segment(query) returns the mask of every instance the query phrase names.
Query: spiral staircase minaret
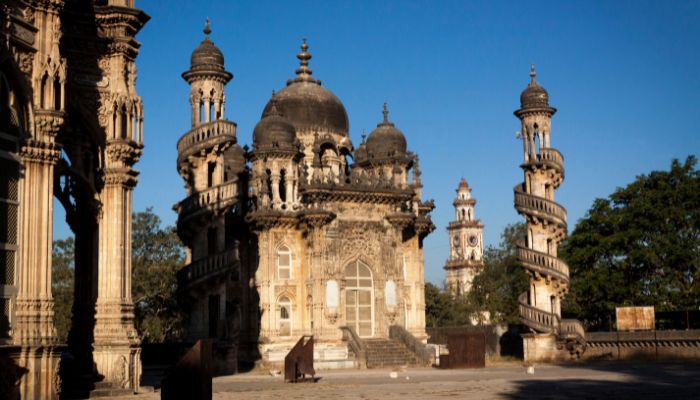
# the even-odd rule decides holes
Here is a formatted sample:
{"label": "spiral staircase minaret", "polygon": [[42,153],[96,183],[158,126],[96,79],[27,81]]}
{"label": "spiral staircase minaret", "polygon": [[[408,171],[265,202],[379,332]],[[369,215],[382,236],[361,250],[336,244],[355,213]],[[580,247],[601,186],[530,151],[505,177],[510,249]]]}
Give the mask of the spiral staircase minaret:
{"label": "spiral staircase minaret", "polygon": [[564,180],[564,159],[560,152],[551,146],[551,118],[557,110],[548,104],[548,93],[535,79],[534,64],[531,69],[531,81],[520,96],[521,106],[514,114],[522,121],[519,136],[523,141],[524,162],[521,166],[524,172],[524,182],[514,188],[514,202],[516,210],[525,217],[527,225],[527,239],[518,244],[517,259],[529,277],[529,289],[519,296],[519,308],[521,320],[534,334],[554,336],[559,350],[565,347],[574,356],[580,355],[585,349],[585,334],[582,326],[578,320],[561,320],[561,301],[569,289],[569,267],[557,256],[558,244],[565,238],[567,230],[567,209],[554,201],[554,193]]}

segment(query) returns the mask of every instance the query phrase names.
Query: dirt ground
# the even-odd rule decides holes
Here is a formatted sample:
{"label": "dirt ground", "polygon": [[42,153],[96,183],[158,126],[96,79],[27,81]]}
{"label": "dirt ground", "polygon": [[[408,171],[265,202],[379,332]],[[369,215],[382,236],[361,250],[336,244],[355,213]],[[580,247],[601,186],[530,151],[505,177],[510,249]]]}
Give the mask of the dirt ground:
{"label": "dirt ground", "polygon": [[[318,382],[284,383],[282,377],[256,372],[213,378],[213,399],[280,400],[309,399],[330,399],[334,400],[355,399],[371,400],[398,399],[630,399],[700,399],[700,363],[653,363],[609,362],[562,365],[535,365],[534,374],[528,374],[524,366],[519,363],[498,363],[482,369],[444,370],[427,368],[396,371],[395,378],[391,377],[392,370],[360,370],[318,371]],[[161,394],[157,391],[129,397],[140,400],[159,399]]]}

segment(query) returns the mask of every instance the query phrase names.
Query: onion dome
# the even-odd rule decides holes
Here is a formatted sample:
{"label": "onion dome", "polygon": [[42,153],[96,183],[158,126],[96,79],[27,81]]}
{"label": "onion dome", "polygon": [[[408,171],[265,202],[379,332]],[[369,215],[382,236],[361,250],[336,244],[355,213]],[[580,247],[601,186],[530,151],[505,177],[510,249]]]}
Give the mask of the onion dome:
{"label": "onion dome", "polygon": [[245,171],[245,151],[240,145],[236,143],[227,149],[224,153],[224,165],[227,176],[227,180],[231,180],[232,178]]}
{"label": "onion dome", "polygon": [[[342,103],[332,92],[322,87],[320,82],[312,77],[312,72],[307,65],[312,56],[307,50],[309,49],[305,38],[297,57],[300,61],[300,65],[296,72],[296,77],[288,81],[286,87],[279,91],[275,97],[278,109],[294,126],[297,133],[313,131],[324,131],[348,136],[349,128],[348,116]],[[269,103],[265,106],[262,117],[264,117],[271,113],[271,104]]]}
{"label": "onion dome", "polygon": [[521,109],[534,108],[549,108],[548,99],[548,92],[543,87],[539,85],[535,78],[536,74],[534,64],[532,64],[530,73],[531,81],[520,96]]}
{"label": "onion dome", "polygon": [[405,137],[401,131],[395,127],[395,125],[388,120],[388,111],[387,104],[384,102],[383,117],[383,122],[379,123],[375,129],[370,134],[367,140],[367,152],[371,158],[385,158],[406,156],[407,144]]}
{"label": "onion dome", "polygon": [[361,143],[360,144],[357,148],[354,153],[354,157],[355,161],[360,162],[365,161],[368,157],[367,153],[366,144],[366,136],[363,131]]}
{"label": "onion dome", "polygon": [[192,52],[190,64],[190,70],[183,73],[183,77],[188,81],[193,77],[201,75],[212,75],[221,77],[227,82],[234,76],[225,70],[224,63],[224,56],[222,52],[211,40],[209,36],[211,32],[209,19],[207,17],[204,30],[205,37],[198,47]]}
{"label": "onion dome", "polygon": [[272,97],[268,104],[270,109],[257,124],[253,132],[253,145],[255,150],[266,148],[292,148],[295,144],[296,139],[295,126],[278,110],[277,94],[273,93]]}

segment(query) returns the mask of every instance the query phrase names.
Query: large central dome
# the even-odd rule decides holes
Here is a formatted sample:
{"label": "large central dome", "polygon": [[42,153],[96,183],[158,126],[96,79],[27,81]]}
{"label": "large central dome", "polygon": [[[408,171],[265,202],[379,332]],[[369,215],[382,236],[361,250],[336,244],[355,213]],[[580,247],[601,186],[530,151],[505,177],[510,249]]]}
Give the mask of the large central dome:
{"label": "large central dome", "polygon": [[[340,134],[348,136],[349,128],[348,116],[342,103],[332,92],[322,87],[319,81],[311,77],[312,72],[308,67],[308,61],[311,56],[305,39],[301,47],[302,51],[297,56],[300,61],[300,67],[296,71],[296,78],[287,82],[287,86],[274,95],[277,110],[292,123],[298,133],[314,131],[322,131]],[[271,113],[272,106],[269,101],[263,110],[262,119]]]}

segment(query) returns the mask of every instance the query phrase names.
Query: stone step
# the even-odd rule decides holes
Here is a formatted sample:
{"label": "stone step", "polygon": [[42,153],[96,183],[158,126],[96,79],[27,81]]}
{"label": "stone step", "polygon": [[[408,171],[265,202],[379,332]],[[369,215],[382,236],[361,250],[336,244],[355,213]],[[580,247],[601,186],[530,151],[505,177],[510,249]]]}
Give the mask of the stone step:
{"label": "stone step", "polygon": [[367,357],[367,368],[380,368],[419,365],[419,362],[413,353],[409,350],[400,342],[389,339],[369,339],[365,341]]}

